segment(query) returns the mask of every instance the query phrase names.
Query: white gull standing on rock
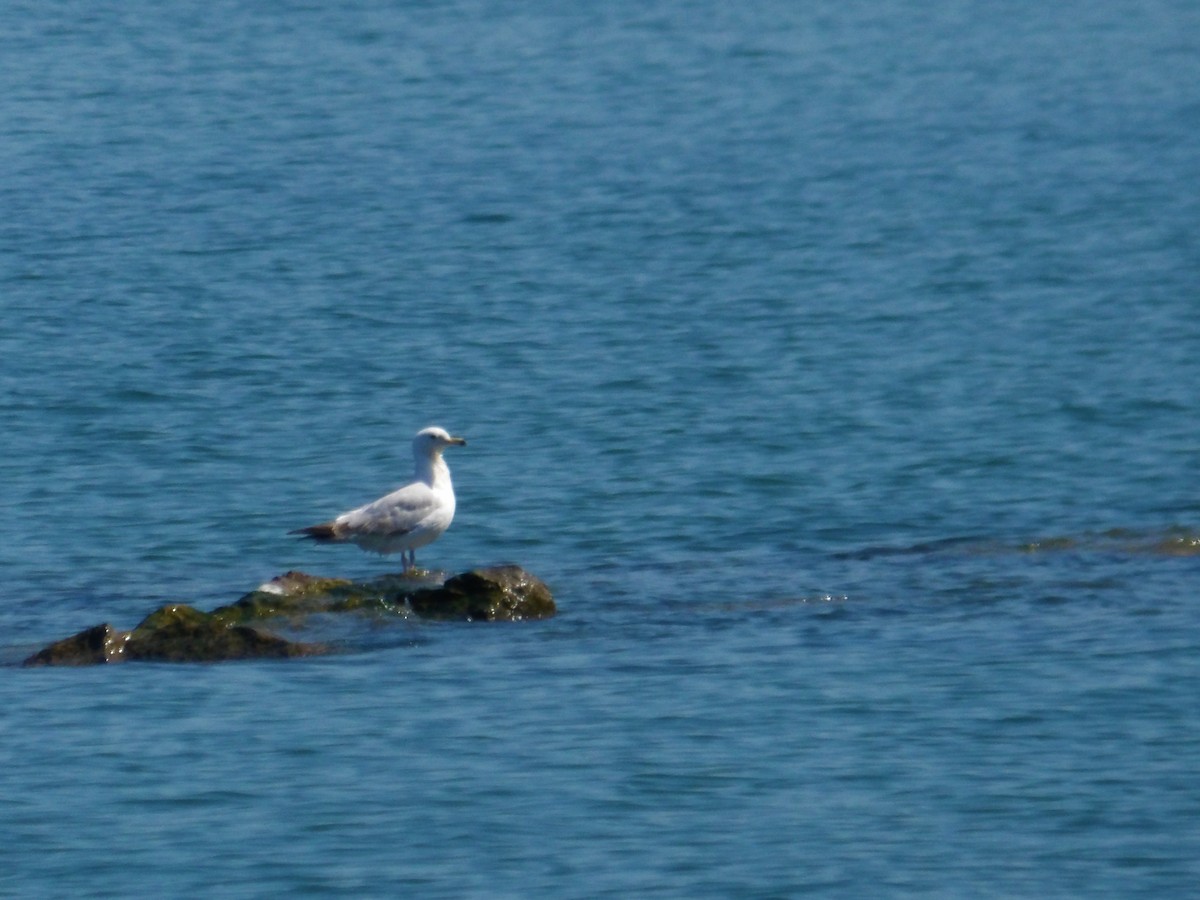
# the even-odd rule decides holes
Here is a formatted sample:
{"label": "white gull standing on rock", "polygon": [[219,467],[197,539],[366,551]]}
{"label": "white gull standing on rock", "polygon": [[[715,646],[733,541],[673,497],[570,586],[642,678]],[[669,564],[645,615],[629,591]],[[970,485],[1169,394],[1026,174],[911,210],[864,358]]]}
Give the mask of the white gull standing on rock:
{"label": "white gull standing on rock", "polygon": [[419,432],[412,443],[415,465],[414,481],[368,504],[341,514],[327,522],[291,531],[321,543],[354,543],[364,550],[381,554],[401,553],[405,573],[415,566],[415,549],[431,543],[449,528],[455,512],[456,502],[449,469],[442,457],[443,450],[450,446],[467,444],[463,438],[452,436],[441,427],[428,427]]}

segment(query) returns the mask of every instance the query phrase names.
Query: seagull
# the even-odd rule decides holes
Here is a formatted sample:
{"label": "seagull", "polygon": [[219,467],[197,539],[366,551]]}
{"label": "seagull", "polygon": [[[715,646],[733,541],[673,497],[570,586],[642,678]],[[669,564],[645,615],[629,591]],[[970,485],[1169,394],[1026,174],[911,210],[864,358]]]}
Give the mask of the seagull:
{"label": "seagull", "polygon": [[451,524],[455,512],[456,502],[449,469],[442,457],[443,450],[451,446],[466,446],[466,439],[452,436],[441,427],[428,427],[419,432],[413,440],[415,471],[413,481],[370,503],[343,513],[329,521],[289,532],[322,543],[353,543],[366,551],[381,554],[401,553],[403,572],[408,573],[415,565],[415,549],[435,541]]}

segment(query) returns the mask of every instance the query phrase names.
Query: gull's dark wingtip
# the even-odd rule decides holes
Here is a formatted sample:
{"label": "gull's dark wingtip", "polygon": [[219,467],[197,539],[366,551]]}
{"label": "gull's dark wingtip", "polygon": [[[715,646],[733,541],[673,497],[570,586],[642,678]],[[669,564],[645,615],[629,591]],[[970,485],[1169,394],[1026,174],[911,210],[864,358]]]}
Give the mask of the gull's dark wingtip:
{"label": "gull's dark wingtip", "polygon": [[320,542],[326,542],[338,540],[332,523],[324,523],[316,525],[289,531],[288,534],[295,535],[299,535],[305,538]]}

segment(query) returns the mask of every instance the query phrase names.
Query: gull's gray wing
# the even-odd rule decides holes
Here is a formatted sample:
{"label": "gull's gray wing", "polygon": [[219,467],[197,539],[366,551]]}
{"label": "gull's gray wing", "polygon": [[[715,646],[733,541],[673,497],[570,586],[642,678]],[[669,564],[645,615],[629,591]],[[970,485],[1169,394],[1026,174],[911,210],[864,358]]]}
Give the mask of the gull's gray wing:
{"label": "gull's gray wing", "polygon": [[399,536],[417,529],[427,517],[438,509],[439,503],[437,496],[425,483],[418,481],[405,486],[368,504],[340,515],[333,521],[333,528],[339,535]]}

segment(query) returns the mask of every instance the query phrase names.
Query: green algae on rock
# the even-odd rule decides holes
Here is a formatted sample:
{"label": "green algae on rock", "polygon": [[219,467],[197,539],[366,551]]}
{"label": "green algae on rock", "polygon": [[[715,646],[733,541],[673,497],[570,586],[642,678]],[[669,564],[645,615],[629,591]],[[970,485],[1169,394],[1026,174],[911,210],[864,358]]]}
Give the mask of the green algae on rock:
{"label": "green algae on rock", "polygon": [[171,604],[156,610],[131,631],[118,631],[107,623],[89,628],[73,636],[51,644],[24,661],[26,667],[100,664],[130,660],[172,662],[209,662],[259,658],[283,658],[315,655],[327,651],[322,645],[293,642],[243,625],[229,625],[211,615],[182,604]]}
{"label": "green algae on rock", "polygon": [[271,623],[302,628],[312,615],[356,613],[386,617],[471,621],[513,621],[549,618],[557,611],[550,591],[542,581],[514,564],[473,570],[442,580],[433,574],[393,576],[362,582],[287,572],[233,602],[207,613],[185,604],[168,604],[151,613],[131,631],[118,631],[106,622],[51,644],[24,660],[25,666],[84,665],[134,660],[165,662],[210,662],[245,659],[307,657],[332,651],[325,644],[291,641],[270,632]]}
{"label": "green algae on rock", "polygon": [[294,621],[312,613],[333,613],[357,611],[415,615],[420,618],[469,621],[512,621],[548,618],[555,614],[556,609],[550,589],[539,579],[515,564],[472,569],[444,580],[429,573],[385,576],[365,582],[321,578],[298,572],[290,572],[271,581],[232,604],[215,610],[212,615],[227,621],[243,622],[275,617],[285,617]]}
{"label": "green algae on rock", "polygon": [[365,586],[346,579],[318,577],[295,571],[290,571],[275,578],[228,605],[217,608],[210,614],[215,618],[230,625],[276,618],[286,618],[294,621],[301,620],[314,613],[355,610],[378,601]]}
{"label": "green algae on rock", "polygon": [[108,624],[100,624],[84,630],[75,635],[52,643],[25,660],[23,666],[64,666],[87,665],[121,661],[129,633],[118,631]]}
{"label": "green algae on rock", "polygon": [[202,612],[186,605],[178,604],[163,607],[151,614],[130,633],[125,648],[124,659],[167,662],[218,661],[258,658],[283,658],[315,655],[326,651],[321,645],[293,642],[244,625],[228,624],[212,614]]}
{"label": "green algae on rock", "polygon": [[408,600],[415,614],[428,618],[495,621],[512,621],[547,618],[555,614],[555,605],[548,587],[539,579],[514,564],[483,569],[475,569],[450,578],[441,587],[417,591]]}

